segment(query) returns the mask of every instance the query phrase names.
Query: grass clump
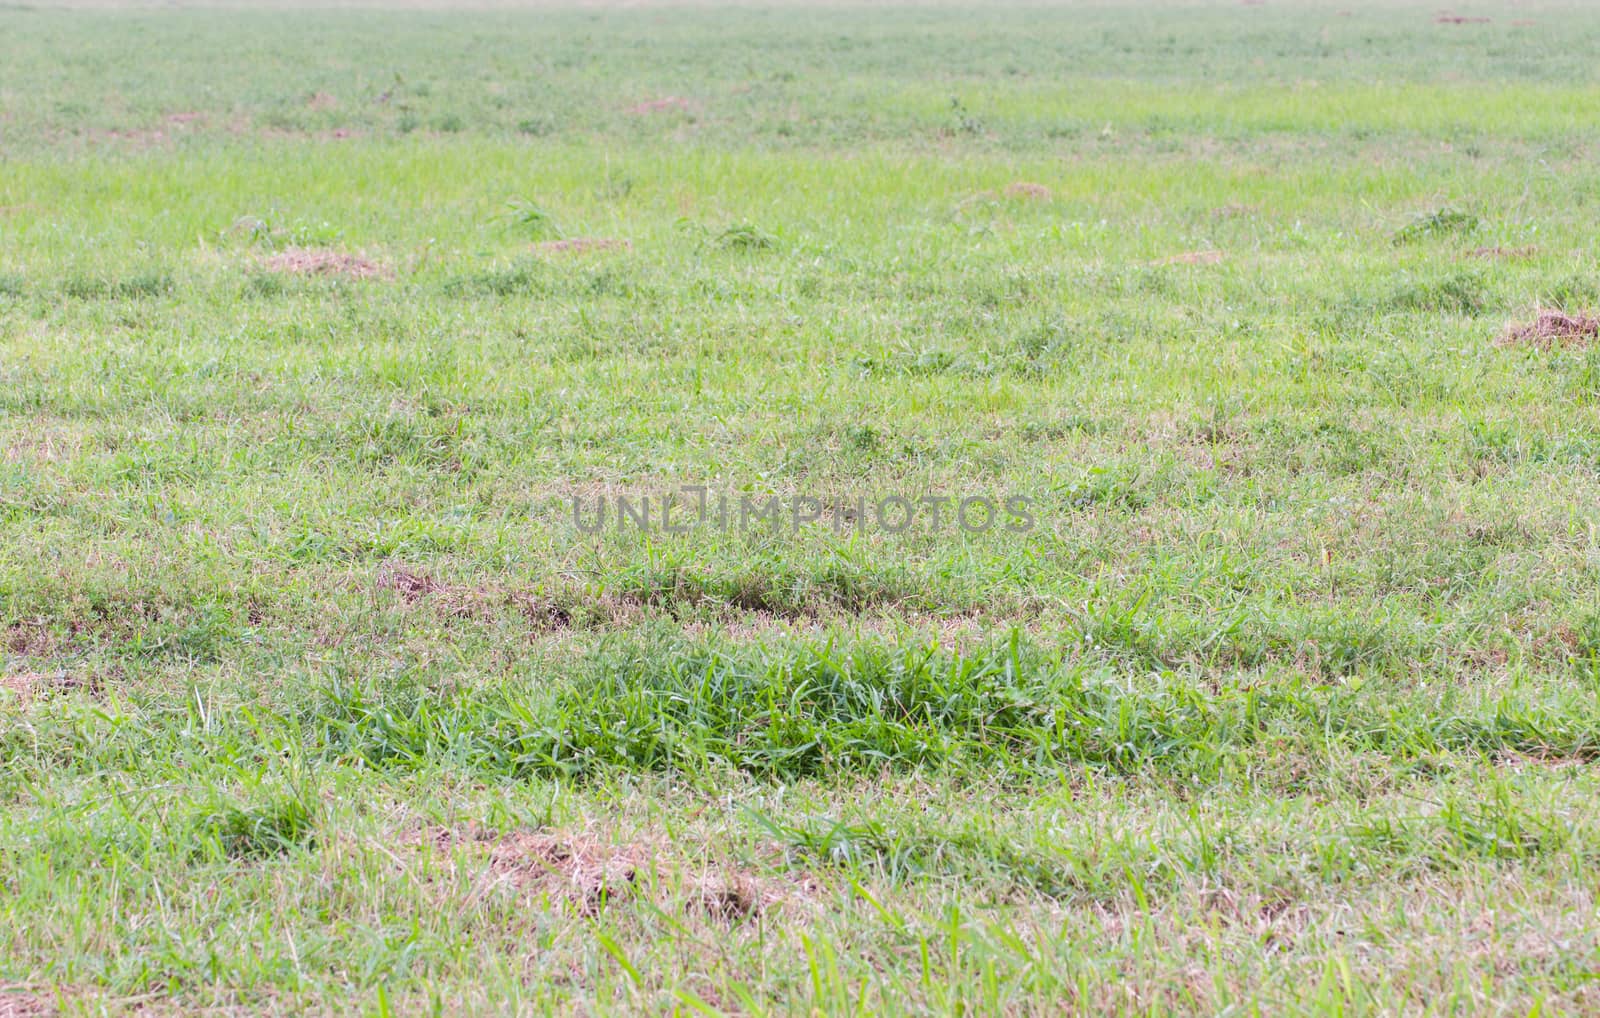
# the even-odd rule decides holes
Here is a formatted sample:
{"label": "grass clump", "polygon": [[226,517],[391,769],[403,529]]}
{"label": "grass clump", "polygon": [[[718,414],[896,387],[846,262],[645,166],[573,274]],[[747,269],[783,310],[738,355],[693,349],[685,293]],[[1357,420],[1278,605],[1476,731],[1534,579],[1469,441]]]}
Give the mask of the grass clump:
{"label": "grass clump", "polygon": [[1318,756],[1341,749],[1407,759],[1439,752],[1538,752],[1585,760],[1600,750],[1600,729],[1595,721],[1500,703],[1487,713],[1428,715],[1308,688],[1210,691],[1176,676],[1137,692],[1118,684],[1113,673],[1040,654],[1016,641],[969,655],[875,644],[724,651],[661,644],[615,648],[564,683],[440,697],[413,680],[380,690],[341,679],[302,715],[307,737],[329,755],[407,771],[450,765],[484,776],[598,778],[619,773],[666,773],[709,782],[731,770],[770,782],[908,770],[984,774],[992,779],[1028,781],[1082,764],[1114,773],[1162,773],[1178,779],[1215,780],[1246,765],[1257,742],[1276,731],[1279,744]]}
{"label": "grass clump", "polygon": [[715,245],[724,249],[743,252],[765,251],[773,249],[777,244],[777,238],[772,234],[752,224],[742,223],[727,227],[715,237]]}
{"label": "grass clump", "polygon": [[1383,300],[1383,305],[1387,310],[1405,312],[1416,311],[1471,315],[1477,315],[1490,306],[1492,299],[1488,285],[1483,278],[1471,273],[1455,273],[1434,278],[1427,278],[1405,283],[1393,289]]}
{"label": "grass clump", "polygon": [[1420,215],[1394,233],[1391,240],[1397,245],[1406,245],[1450,235],[1470,232],[1477,229],[1480,224],[1479,216],[1467,210],[1450,206],[1446,206]]}
{"label": "grass clump", "polygon": [[512,227],[531,240],[542,241],[562,238],[564,234],[552,213],[541,205],[523,198],[519,198],[508,201],[505,216]]}
{"label": "grass clump", "polygon": [[211,845],[228,857],[257,860],[274,858],[297,850],[314,848],[316,839],[316,814],[300,796],[282,795],[259,805],[249,806],[226,805],[200,816],[195,822],[195,829],[203,844]]}
{"label": "grass clump", "polygon": [[62,293],[75,300],[91,300],[100,299],[123,300],[149,299],[170,294],[174,288],[174,278],[170,273],[158,270],[138,272],[118,279],[98,276],[75,276],[68,279],[62,284]]}

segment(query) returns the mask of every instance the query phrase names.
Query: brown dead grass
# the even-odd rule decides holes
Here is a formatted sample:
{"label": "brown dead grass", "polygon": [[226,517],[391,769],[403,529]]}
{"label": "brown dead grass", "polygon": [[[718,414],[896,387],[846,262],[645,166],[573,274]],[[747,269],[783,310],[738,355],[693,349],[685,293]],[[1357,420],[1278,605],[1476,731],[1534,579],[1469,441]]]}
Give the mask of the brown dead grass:
{"label": "brown dead grass", "polygon": [[627,109],[628,114],[639,115],[646,115],[670,112],[691,112],[694,108],[694,104],[688,99],[678,96],[666,96],[639,103]]}
{"label": "brown dead grass", "polygon": [[1488,258],[1500,261],[1521,261],[1526,258],[1530,258],[1539,253],[1539,248],[1530,244],[1508,249],[1498,245],[1487,248],[1474,248],[1466,253],[1471,258]]}
{"label": "brown dead grass", "polygon": [[364,257],[326,249],[300,248],[288,248],[262,259],[261,267],[273,272],[304,276],[361,280],[372,279],[392,279],[394,274],[392,269]]}
{"label": "brown dead grass", "polygon": [[[638,898],[648,886],[657,892],[655,905],[666,908],[674,903],[664,900],[674,881],[640,879],[663,861],[665,846],[639,841],[612,843],[587,834],[522,831],[500,834],[471,826],[455,829],[435,827],[401,836],[401,845],[451,856],[453,868],[457,849],[482,866],[472,877],[473,899],[508,890],[531,904],[558,903],[576,915],[593,918],[609,907]],[[752,872],[724,866],[698,875],[688,874],[680,885],[683,908],[727,923],[759,915],[786,897],[763,884]]]}
{"label": "brown dead grass", "polygon": [[1538,254],[1538,247],[1531,245],[1513,247],[1495,246],[1479,247],[1469,251],[1469,256],[1479,258],[1502,260],[1520,260],[1533,257]]}
{"label": "brown dead grass", "polygon": [[1157,260],[1150,263],[1155,266],[1164,266],[1181,264],[1186,265],[1213,265],[1218,264],[1224,260],[1224,254],[1219,250],[1201,250],[1181,253]]}
{"label": "brown dead grass", "polygon": [[52,672],[27,671],[0,675],[0,689],[10,690],[25,707],[36,697],[57,693],[70,693],[76,691],[86,691],[92,695],[99,696],[103,693],[103,686],[99,678],[92,675],[86,676],[63,670]]}
{"label": "brown dead grass", "polygon": [[686,638],[718,638],[740,643],[823,635],[839,629],[862,635],[924,638],[950,650],[972,648],[994,633],[998,621],[1034,634],[1043,632],[1043,605],[1023,603],[1009,607],[1002,616],[993,605],[952,612],[924,611],[898,601],[882,602],[874,613],[820,599],[811,604],[766,603],[764,591],[752,591],[748,599],[715,596],[693,589],[594,590],[575,577],[560,575],[530,588],[487,579],[472,583],[449,583],[397,561],[382,563],[370,581],[370,590],[396,594],[407,610],[431,610],[446,618],[489,623],[517,616],[526,623],[531,637],[609,630],[623,630],[663,618],[677,622]]}
{"label": "brown dead grass", "polygon": [[321,91],[316,91],[310,95],[306,104],[307,108],[314,111],[325,111],[335,109],[339,105],[337,99],[331,94]]}
{"label": "brown dead grass", "polygon": [[1216,219],[1227,219],[1243,217],[1261,211],[1261,206],[1257,204],[1230,203],[1213,209],[1212,216]]}
{"label": "brown dead grass", "polygon": [[24,463],[35,465],[65,462],[81,454],[86,439],[83,431],[42,416],[31,419],[24,425],[20,421],[18,430],[0,441],[0,458],[9,463]]}
{"label": "brown dead grass", "polygon": [[[682,626],[682,634],[691,639],[713,638],[739,644],[755,643],[777,639],[791,639],[823,636],[833,628],[845,628],[864,636],[935,641],[944,649],[962,652],[977,647],[994,631],[992,621],[976,613],[940,616],[920,612],[890,616],[866,616],[845,612],[793,617],[765,611],[754,611],[715,621],[691,620]],[[1036,634],[1044,631],[1036,619],[1018,625],[1025,632]]]}
{"label": "brown dead grass", "polygon": [[1003,190],[1006,197],[1030,200],[1046,201],[1052,197],[1052,192],[1047,186],[1037,183],[1018,181],[1009,185]]}
{"label": "brown dead grass", "polygon": [[4,646],[10,653],[20,656],[45,657],[54,653],[57,648],[57,641],[44,622],[37,620],[21,620],[7,626],[4,635]]}
{"label": "brown dead grass", "polygon": [[402,567],[385,566],[380,572],[377,582],[378,588],[398,592],[406,605],[414,605],[426,599],[434,600],[445,614],[457,618],[486,620],[492,617],[496,593],[488,589],[464,585],[441,584],[425,574],[411,571]]}
{"label": "brown dead grass", "polygon": [[313,141],[322,143],[346,140],[363,136],[365,132],[347,127],[309,131],[287,129],[280,127],[258,127],[248,123],[230,127],[230,132],[236,135],[298,142]]}
{"label": "brown dead grass", "polygon": [[36,672],[20,672],[16,673],[0,675],[0,688],[14,694],[17,700],[25,706],[31,702],[36,691],[54,683],[57,677],[46,673]]}
{"label": "brown dead grass", "polygon": [[138,148],[149,148],[164,144],[169,139],[166,131],[158,130],[119,129],[115,128],[89,135],[94,140],[103,140]]}
{"label": "brown dead grass", "polygon": [[1457,14],[1451,11],[1445,10],[1437,13],[1434,19],[1434,23],[1439,24],[1461,25],[1470,24],[1486,24],[1491,22],[1492,18],[1480,16],[1465,16]]}
{"label": "brown dead grass", "polygon": [[386,564],[378,571],[377,586],[381,589],[393,590],[399,593],[407,604],[413,604],[425,597],[441,589],[441,585],[425,574],[414,572],[402,566]]}
{"label": "brown dead grass", "polygon": [[596,916],[608,905],[628,900],[634,893],[636,880],[654,854],[641,845],[616,845],[581,836],[561,836],[524,832],[504,836],[495,843],[489,852],[489,872],[493,881],[509,884],[526,896],[566,901],[582,915]]}
{"label": "brown dead grass", "polygon": [[1530,345],[1542,350],[1558,347],[1587,346],[1600,339],[1600,318],[1581,312],[1573,314],[1554,309],[1540,310],[1534,322],[1509,325],[1494,342],[1499,346]]}
{"label": "brown dead grass", "polygon": [[623,250],[632,250],[631,242],[624,239],[579,237],[547,241],[535,244],[534,249],[537,253],[550,254],[581,254],[600,251]]}
{"label": "brown dead grass", "polygon": [[7,989],[0,989],[0,1018],[40,1018],[58,1013],[58,1009],[52,999],[38,994],[14,991]]}
{"label": "brown dead grass", "polygon": [[686,903],[686,909],[700,911],[713,918],[730,923],[761,915],[769,905],[777,901],[755,879],[746,874],[735,873],[710,875],[698,881],[693,893]]}
{"label": "brown dead grass", "polygon": [[437,581],[428,575],[394,563],[386,563],[379,570],[376,580],[377,589],[397,592],[408,607],[428,600],[447,615],[458,619],[491,620],[504,608],[510,608],[523,615],[535,632],[548,633],[569,629],[574,621],[572,614],[558,600],[525,590],[508,590],[486,585],[449,584]]}

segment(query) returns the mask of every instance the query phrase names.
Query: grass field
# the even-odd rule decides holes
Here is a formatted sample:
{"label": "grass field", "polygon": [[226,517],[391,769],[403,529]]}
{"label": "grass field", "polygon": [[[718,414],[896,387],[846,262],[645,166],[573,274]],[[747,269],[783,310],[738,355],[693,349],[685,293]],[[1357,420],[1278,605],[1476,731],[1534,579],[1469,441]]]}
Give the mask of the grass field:
{"label": "grass field", "polygon": [[[541,6],[470,11],[0,7],[0,1015],[257,1013],[1567,1014],[1600,1011],[1600,348],[1586,315],[1600,308],[1600,12],[1582,4],[1293,2],[990,6]],[[693,527],[581,526],[600,504],[671,497]],[[694,487],[788,515],[726,527],[694,515]],[[958,524],[959,499],[1026,500],[986,529]],[[1507,333],[1545,310],[1571,316],[1555,338]],[[874,515],[900,497],[916,512],[901,530]]]}

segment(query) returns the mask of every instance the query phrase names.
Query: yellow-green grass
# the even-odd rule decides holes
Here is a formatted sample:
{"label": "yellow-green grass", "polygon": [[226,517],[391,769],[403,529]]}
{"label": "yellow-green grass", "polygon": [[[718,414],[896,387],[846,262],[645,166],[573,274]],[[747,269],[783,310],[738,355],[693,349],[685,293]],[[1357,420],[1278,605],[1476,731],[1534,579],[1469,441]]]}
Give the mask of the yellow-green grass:
{"label": "yellow-green grass", "polygon": [[[1594,757],[1600,752],[1600,352],[1494,342],[1540,308],[1598,308],[1593,51],[1600,19],[1580,5],[1477,4],[1488,23],[1439,24],[1430,5],[1173,5],[537,7],[455,11],[0,8],[0,917],[0,1003],[48,1012],[437,1013],[1567,1013],[1596,1006]],[[689,485],[756,500],[1026,497],[1036,525],[975,533],[923,518],[903,534],[833,525],[580,530],[570,501],[654,498]]]}

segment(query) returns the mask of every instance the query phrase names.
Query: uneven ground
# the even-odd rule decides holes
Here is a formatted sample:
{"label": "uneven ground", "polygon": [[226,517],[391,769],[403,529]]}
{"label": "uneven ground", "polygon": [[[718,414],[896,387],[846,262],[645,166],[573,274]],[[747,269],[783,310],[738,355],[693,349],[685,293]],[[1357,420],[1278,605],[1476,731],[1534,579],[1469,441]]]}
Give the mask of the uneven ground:
{"label": "uneven ground", "polygon": [[[1599,1011],[1600,351],[1596,343],[1600,13],[1576,4],[1316,5],[1273,1],[1150,7],[602,7],[439,12],[0,9],[0,1014],[682,1012],[1530,1014]],[[1026,496],[1033,530],[773,528],[584,534],[564,499],[652,495],[688,483],[747,497]]]}

